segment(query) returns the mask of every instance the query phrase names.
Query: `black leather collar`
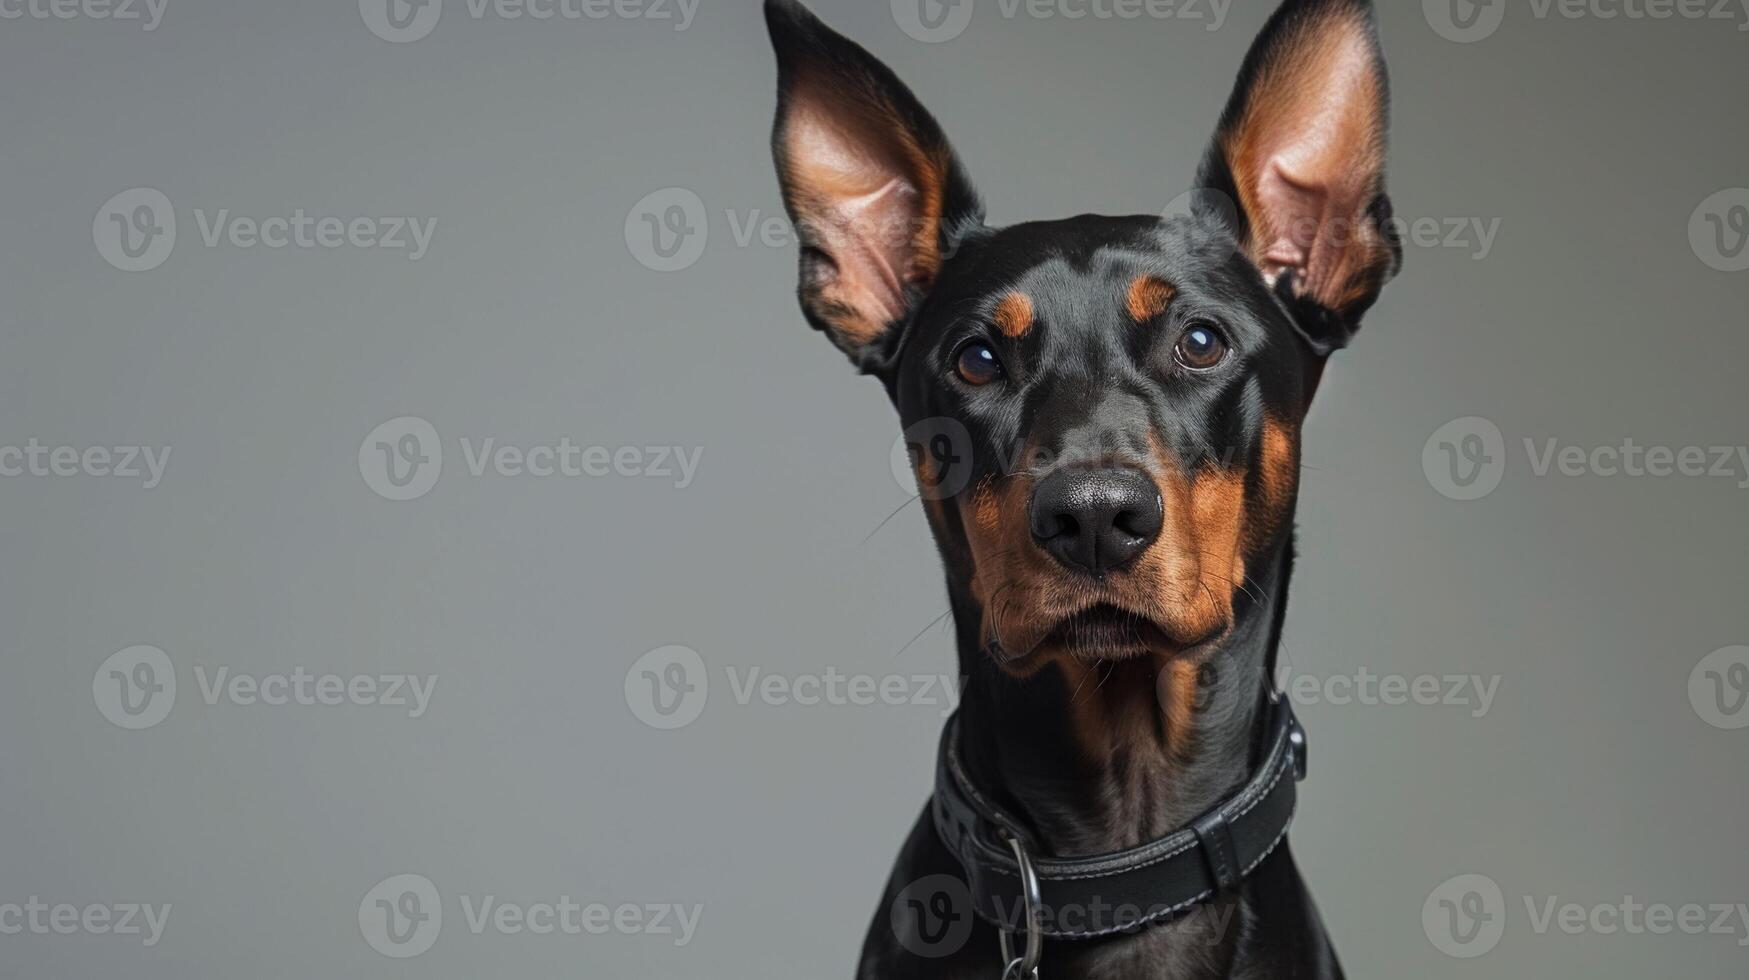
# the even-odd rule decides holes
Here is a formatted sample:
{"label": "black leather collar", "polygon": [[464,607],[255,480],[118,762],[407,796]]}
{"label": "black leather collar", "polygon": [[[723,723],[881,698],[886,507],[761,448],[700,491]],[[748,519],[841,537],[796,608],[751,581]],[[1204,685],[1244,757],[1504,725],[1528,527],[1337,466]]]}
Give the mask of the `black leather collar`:
{"label": "black leather collar", "polygon": [[1130,932],[1170,919],[1240,884],[1284,839],[1295,808],[1296,784],[1306,776],[1306,738],[1286,699],[1271,702],[1269,738],[1264,762],[1244,788],[1185,827],[1161,839],[1122,852],[1074,860],[1034,857],[1035,845],[1020,823],[994,805],[971,784],[957,754],[958,715],[950,719],[942,736],[932,810],[936,832],[961,864],[977,915],[1008,933],[1067,940],[1090,939]]}

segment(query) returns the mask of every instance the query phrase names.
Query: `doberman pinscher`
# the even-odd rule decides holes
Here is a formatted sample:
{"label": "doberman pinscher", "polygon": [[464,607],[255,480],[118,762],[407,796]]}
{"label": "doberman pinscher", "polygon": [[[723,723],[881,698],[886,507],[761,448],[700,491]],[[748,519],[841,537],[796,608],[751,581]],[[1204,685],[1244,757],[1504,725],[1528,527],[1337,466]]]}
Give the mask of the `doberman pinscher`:
{"label": "doberman pinscher", "polygon": [[1038,976],[1101,977],[1339,978],[1341,969],[1284,839],[1305,757],[1305,736],[1272,683],[1292,561],[1302,424],[1330,353],[1346,345],[1402,259],[1384,186],[1388,84],[1371,0],[1286,0],[1248,54],[1183,215],[1075,218],[994,228],[937,122],[885,65],[791,0],[766,0],[779,69],[774,151],[784,199],[802,243],[799,296],[806,320],[884,385],[906,428],[930,526],[944,561],[965,690],[943,737],[936,795],[904,847],[863,950],[859,977],[913,980]]}

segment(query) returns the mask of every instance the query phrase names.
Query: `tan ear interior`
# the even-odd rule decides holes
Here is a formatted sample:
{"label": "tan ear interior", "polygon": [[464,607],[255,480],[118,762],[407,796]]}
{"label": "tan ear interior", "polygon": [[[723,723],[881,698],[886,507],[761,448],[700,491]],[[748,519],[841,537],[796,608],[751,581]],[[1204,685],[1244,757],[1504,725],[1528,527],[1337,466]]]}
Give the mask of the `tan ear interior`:
{"label": "tan ear interior", "polygon": [[818,313],[851,344],[867,344],[903,314],[907,286],[930,286],[940,265],[939,233],[950,160],[946,147],[924,147],[894,108],[865,93],[843,88],[841,79],[799,76],[783,132],[785,192],[804,240],[831,259],[803,286]]}
{"label": "tan ear interior", "polygon": [[1290,268],[1299,270],[1299,293],[1339,311],[1374,291],[1390,262],[1389,247],[1366,213],[1379,188],[1384,166],[1384,89],[1368,27],[1358,13],[1338,5],[1286,35],[1263,63],[1238,123],[1222,134],[1221,144],[1251,224],[1248,251],[1271,281]]}

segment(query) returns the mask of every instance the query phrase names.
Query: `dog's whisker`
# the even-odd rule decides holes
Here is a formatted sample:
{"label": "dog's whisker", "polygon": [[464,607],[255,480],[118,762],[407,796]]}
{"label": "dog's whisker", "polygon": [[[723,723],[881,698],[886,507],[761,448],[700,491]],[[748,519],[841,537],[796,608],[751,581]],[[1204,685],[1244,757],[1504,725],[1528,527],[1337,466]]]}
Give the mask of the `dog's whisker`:
{"label": "dog's whisker", "polygon": [[901,655],[913,645],[926,633],[932,628],[948,619],[952,613],[949,609],[943,613],[924,627],[905,644],[895,652],[894,657]]}
{"label": "dog's whisker", "polygon": [[918,495],[910,498],[902,504],[878,524],[859,544],[859,548],[864,546],[889,523],[913,503],[919,502],[922,498]]}
{"label": "dog's whisker", "polygon": [[1107,661],[1102,658],[1095,663],[1095,672],[1102,666],[1108,666],[1107,671],[1096,686],[1093,693],[1097,694],[1117,671],[1116,665]]}
{"label": "dog's whisker", "polygon": [[1085,686],[1089,673],[1083,673],[1081,679],[1077,685],[1075,691],[1071,694],[1070,699],[1071,704],[1079,703],[1079,697],[1081,692]]}

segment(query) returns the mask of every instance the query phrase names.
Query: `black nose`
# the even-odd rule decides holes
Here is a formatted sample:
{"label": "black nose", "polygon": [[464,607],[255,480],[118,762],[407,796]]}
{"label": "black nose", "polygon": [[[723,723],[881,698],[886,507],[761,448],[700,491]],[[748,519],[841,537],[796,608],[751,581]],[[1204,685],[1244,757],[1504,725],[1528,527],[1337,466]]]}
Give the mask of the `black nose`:
{"label": "black nose", "polygon": [[1065,566],[1097,576],[1123,567],[1141,555],[1158,537],[1163,523],[1163,503],[1154,482],[1144,473],[1136,469],[1064,470],[1046,476],[1035,488],[1030,507],[1031,530],[1035,540]]}

